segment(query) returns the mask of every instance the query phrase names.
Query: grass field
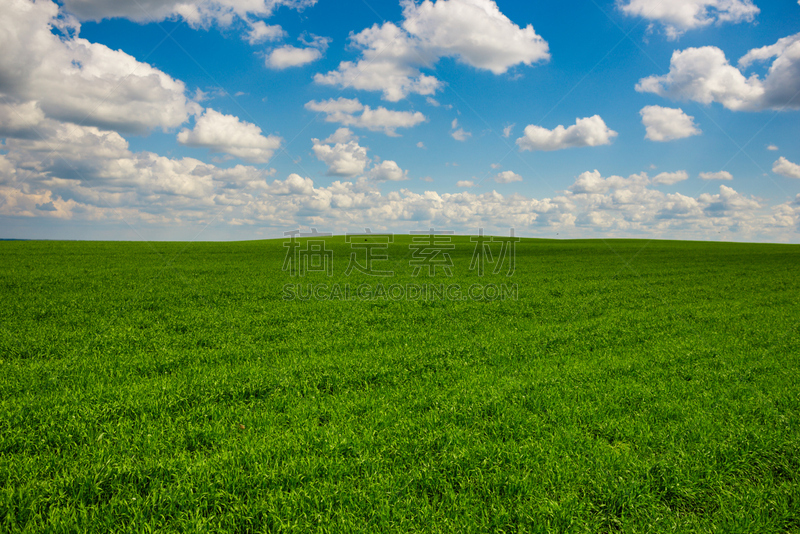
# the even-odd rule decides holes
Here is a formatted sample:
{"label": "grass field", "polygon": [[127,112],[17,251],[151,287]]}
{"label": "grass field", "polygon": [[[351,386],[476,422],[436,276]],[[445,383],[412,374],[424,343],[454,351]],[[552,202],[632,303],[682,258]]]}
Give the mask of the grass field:
{"label": "grass field", "polygon": [[[453,274],[424,280],[462,285],[514,282],[519,299],[285,300],[284,283],[375,283],[383,281],[357,273],[343,275],[351,249],[341,237],[326,240],[335,255],[333,278],[314,272],[296,280],[281,270],[286,250],[282,241],[210,243],[0,242],[0,532],[263,532],[800,532],[800,246],[650,241],[522,241],[516,247],[516,270],[512,277],[468,271],[473,249],[468,237],[454,237]],[[393,284],[413,283],[408,236],[397,237],[381,266],[394,268]]]}

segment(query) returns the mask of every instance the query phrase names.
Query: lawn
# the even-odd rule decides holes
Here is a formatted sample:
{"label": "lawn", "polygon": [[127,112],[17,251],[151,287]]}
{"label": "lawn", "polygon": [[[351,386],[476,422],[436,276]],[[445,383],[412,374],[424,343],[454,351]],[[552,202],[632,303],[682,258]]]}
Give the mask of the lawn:
{"label": "lawn", "polygon": [[[333,254],[332,272],[285,272],[285,240],[222,243],[0,242],[0,530],[7,532],[699,532],[749,533],[800,532],[800,245],[618,240],[561,241],[524,239],[516,244],[514,273],[470,270],[475,244],[466,236],[452,237],[451,272],[413,273],[414,245],[408,235],[396,236],[374,268],[395,273],[387,278],[347,270],[350,255],[367,253],[339,236],[324,240]],[[432,285],[434,294],[391,296],[391,286]],[[467,292],[476,287],[508,287],[508,293]]]}

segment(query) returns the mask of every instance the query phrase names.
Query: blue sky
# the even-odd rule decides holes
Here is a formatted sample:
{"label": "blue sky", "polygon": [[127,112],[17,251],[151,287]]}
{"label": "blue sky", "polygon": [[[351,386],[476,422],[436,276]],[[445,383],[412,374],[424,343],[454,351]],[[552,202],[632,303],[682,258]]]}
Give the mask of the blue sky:
{"label": "blue sky", "polygon": [[343,233],[364,230],[403,232],[432,227],[464,233],[496,233],[565,238],[623,237],[800,242],[800,2],[752,0],[632,0],[561,3],[472,0],[331,2],[326,0],[66,0],[62,1],[0,0],[0,46],[5,52],[0,67],[0,237],[78,239],[252,239],[276,237],[297,228]]}

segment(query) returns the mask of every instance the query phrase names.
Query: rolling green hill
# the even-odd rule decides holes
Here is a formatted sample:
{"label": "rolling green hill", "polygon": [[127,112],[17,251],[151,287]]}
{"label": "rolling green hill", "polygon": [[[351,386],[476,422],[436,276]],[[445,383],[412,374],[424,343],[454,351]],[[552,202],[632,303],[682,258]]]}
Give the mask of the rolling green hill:
{"label": "rolling green hill", "polygon": [[331,270],[287,271],[285,240],[221,243],[0,242],[0,530],[7,532],[144,531],[279,532],[800,532],[800,246],[627,240],[557,241],[524,239],[515,245],[513,273],[497,242],[483,277],[470,268],[476,247],[469,237],[452,237],[449,263],[414,274],[414,262],[432,258],[408,236],[396,236],[372,269],[393,272],[383,278],[348,269],[351,253],[363,267],[367,244],[380,242],[377,237],[324,239]]}

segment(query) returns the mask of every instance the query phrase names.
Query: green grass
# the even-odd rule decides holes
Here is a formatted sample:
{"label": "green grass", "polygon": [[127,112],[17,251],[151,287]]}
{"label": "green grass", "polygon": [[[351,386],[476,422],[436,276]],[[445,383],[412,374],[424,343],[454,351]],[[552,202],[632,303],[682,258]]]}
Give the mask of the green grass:
{"label": "green grass", "polygon": [[[515,276],[478,278],[467,270],[473,250],[468,238],[456,238],[454,278],[437,275],[435,283],[517,283],[519,300],[284,301],[283,242],[193,243],[1,242],[0,260],[0,531],[7,532],[278,532],[800,532],[800,246],[650,241],[522,241],[518,246]],[[411,283],[409,238],[398,237],[381,269],[391,265],[397,276],[388,280],[342,275],[350,250],[341,237],[327,240],[336,253],[334,279],[312,272],[299,283]]]}

